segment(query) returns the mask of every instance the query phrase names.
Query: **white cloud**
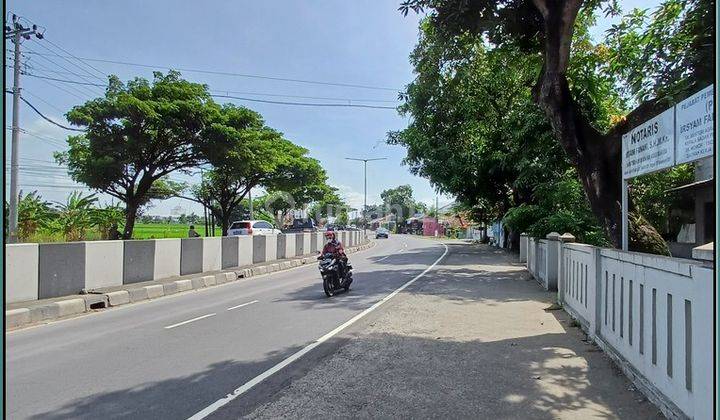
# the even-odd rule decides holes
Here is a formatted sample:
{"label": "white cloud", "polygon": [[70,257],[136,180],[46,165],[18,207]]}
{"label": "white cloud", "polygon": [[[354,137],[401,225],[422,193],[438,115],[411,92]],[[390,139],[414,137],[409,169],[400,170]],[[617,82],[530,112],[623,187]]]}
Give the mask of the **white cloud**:
{"label": "white cloud", "polygon": [[[364,201],[364,193],[356,191],[352,187],[345,185],[332,185],[338,189],[339,194],[343,199],[350,207],[358,209],[362,209]],[[368,195],[368,204],[379,202],[380,200],[379,196]]]}

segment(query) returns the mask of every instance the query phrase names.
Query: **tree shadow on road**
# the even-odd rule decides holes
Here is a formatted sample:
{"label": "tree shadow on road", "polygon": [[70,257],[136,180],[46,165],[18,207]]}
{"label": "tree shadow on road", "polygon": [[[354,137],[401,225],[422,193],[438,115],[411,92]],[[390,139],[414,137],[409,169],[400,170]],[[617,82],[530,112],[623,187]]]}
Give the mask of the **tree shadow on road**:
{"label": "tree shadow on road", "polygon": [[[41,413],[30,417],[37,420],[44,419],[58,420],[81,419],[165,419],[188,418],[201,409],[232,392],[236,388],[299,350],[302,346],[296,346],[268,353],[260,360],[251,362],[231,360],[226,360],[211,364],[203,370],[193,374],[140,384],[130,388],[97,393],[68,402],[58,409]],[[122,372],[102,372],[102,367],[88,370],[88,374],[122,375]],[[147,356],[157,358],[163,356],[154,354]],[[50,378],[49,380],[62,381],[62,378]],[[102,380],[97,383],[102,386]]]}

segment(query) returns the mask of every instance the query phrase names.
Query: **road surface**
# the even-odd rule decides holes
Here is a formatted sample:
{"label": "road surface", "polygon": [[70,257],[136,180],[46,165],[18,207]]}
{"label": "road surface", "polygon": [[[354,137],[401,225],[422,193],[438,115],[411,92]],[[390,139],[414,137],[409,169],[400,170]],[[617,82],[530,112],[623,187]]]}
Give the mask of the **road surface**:
{"label": "road surface", "polygon": [[[219,400],[363,312],[424,271],[444,254],[444,246],[435,242],[402,235],[380,241],[370,250],[351,255],[355,279],[351,292],[330,298],[324,296],[316,264],[207,289],[113,309],[7,334],[7,416],[12,419],[141,418],[167,419],[189,418],[198,413],[219,414],[207,409]],[[330,339],[232,402],[233,406],[251,409],[281,387],[291,372],[311,368],[321,354],[331,352],[339,343]]]}

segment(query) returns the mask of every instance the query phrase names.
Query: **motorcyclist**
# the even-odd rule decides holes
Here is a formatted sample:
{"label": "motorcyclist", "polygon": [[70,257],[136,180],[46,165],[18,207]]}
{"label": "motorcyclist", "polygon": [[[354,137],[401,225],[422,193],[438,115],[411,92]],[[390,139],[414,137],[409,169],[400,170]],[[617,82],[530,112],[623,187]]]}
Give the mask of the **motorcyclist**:
{"label": "motorcyclist", "polygon": [[347,264],[348,259],[345,253],[342,243],[336,239],[335,231],[327,231],[325,234],[326,242],[321,252],[321,256],[318,257],[319,260],[323,255],[328,254],[332,254],[336,258],[340,264],[341,272],[341,277],[345,277]]}

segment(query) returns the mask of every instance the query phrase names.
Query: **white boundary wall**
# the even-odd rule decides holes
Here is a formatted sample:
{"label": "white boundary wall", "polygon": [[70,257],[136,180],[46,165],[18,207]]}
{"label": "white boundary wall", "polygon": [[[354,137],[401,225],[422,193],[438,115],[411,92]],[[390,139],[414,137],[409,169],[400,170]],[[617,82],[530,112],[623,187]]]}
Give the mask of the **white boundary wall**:
{"label": "white boundary wall", "polygon": [[[712,418],[713,400],[713,267],[698,261],[666,257],[602,248],[582,244],[562,243],[556,263],[558,268],[558,298],[566,311],[576,318],[588,333],[615,361],[636,386],[670,418],[683,417],[699,419]],[[537,277],[535,267],[539,262],[533,255],[542,242],[529,238],[527,269]]]}

